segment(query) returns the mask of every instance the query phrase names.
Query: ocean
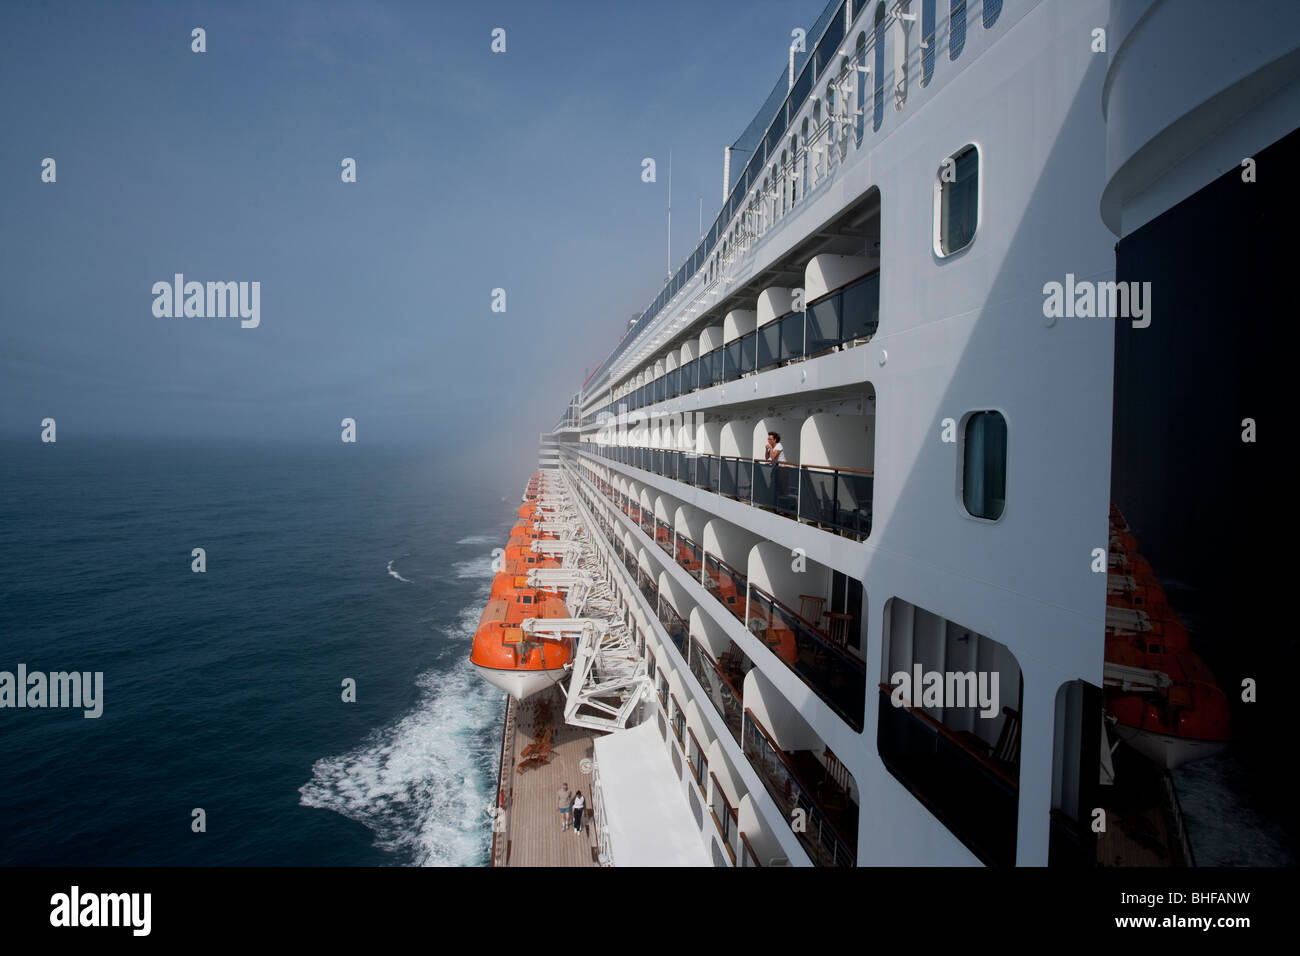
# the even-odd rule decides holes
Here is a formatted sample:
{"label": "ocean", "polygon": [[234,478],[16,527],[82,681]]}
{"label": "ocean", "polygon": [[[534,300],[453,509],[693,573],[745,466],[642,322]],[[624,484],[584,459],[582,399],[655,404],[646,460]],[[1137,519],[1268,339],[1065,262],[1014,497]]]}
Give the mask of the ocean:
{"label": "ocean", "polygon": [[[0,865],[481,865],[487,863],[504,696],[475,677],[466,658],[491,578],[491,550],[504,544],[527,475],[455,476],[434,456],[365,446],[183,445],[130,442],[76,443],[67,441],[0,445],[0,671],[103,671],[103,716],[93,720],[72,709],[0,709]],[[205,549],[206,571],[192,571],[192,549]],[[342,700],[346,679],[355,680],[355,703]],[[193,830],[199,808],[207,830]]]}

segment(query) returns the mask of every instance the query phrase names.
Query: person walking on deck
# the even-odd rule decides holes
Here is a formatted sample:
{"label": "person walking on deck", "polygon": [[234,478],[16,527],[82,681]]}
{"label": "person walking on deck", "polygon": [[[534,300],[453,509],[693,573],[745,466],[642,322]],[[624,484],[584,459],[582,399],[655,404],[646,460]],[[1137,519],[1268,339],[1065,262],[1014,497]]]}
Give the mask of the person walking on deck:
{"label": "person walking on deck", "polygon": [[574,830],[581,835],[582,829],[582,821],[585,808],[585,798],[579,789],[575,794],[572,805]]}
{"label": "person walking on deck", "polygon": [[574,796],[565,782],[557,793],[557,797],[558,811],[560,815],[562,831],[567,830],[569,825]]}

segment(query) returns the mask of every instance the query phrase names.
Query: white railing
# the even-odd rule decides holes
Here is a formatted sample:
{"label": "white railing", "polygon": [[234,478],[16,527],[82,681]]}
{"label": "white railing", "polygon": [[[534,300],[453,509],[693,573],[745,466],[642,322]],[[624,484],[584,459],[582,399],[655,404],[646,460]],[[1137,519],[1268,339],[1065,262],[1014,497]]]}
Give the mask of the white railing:
{"label": "white railing", "polygon": [[[681,308],[678,322],[684,324],[704,311],[713,299],[740,276],[757,244],[793,210],[802,206],[812,195],[833,180],[851,155],[871,147],[873,105],[876,37],[887,37],[884,59],[889,73],[881,82],[882,95],[900,112],[907,96],[902,90],[913,83],[926,89],[934,85],[940,59],[945,59],[950,35],[950,10],[944,0],[937,0],[933,33],[924,49],[920,42],[925,39],[921,0],[912,0],[907,4],[893,0],[877,30],[873,20],[875,3],[869,3],[847,28],[839,49],[841,68],[832,74],[828,68],[817,80],[821,92],[811,91],[782,136],[800,136],[804,120],[810,121],[808,137],[772,176],[773,162],[767,162],[768,174],[753,184],[700,269],[706,280]],[[978,3],[968,0],[966,15],[968,36],[975,33],[982,20]],[[642,384],[622,383],[610,389],[602,404],[622,398]],[[888,57],[892,46],[905,37],[906,48],[899,72]],[[933,70],[928,82],[924,76],[922,60],[928,48],[933,48]],[[833,109],[825,97],[826,84],[835,90]],[[865,45],[859,49],[855,44],[855,34],[865,33]],[[675,308],[670,300],[660,314],[665,316]],[[819,123],[814,120],[819,106],[823,115]],[[680,295],[686,294],[692,280],[687,280]]]}

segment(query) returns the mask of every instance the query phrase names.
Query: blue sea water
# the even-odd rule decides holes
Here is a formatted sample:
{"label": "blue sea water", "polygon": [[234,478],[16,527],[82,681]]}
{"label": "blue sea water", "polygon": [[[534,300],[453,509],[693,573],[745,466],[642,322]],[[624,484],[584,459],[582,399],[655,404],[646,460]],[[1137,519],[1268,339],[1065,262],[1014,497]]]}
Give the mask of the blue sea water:
{"label": "blue sea water", "polygon": [[[467,480],[448,473],[445,460],[368,447],[186,446],[124,442],[83,444],[64,441],[0,444],[0,669],[103,671],[103,716],[86,720],[78,710],[0,709],[0,865],[479,865],[487,862],[503,700],[499,692],[475,678],[468,665],[469,642],[490,583],[490,554],[508,532],[525,475],[505,475]],[[206,573],[191,572],[191,550],[206,549]],[[342,701],[343,679],[356,680],[356,703]],[[206,812],[206,833],[192,832],[193,809]]]}

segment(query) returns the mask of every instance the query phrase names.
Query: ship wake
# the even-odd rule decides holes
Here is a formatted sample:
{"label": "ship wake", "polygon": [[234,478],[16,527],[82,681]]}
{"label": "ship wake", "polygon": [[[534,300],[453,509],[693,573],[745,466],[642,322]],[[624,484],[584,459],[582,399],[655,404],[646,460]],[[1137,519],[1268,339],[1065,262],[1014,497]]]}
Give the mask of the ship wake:
{"label": "ship wake", "polygon": [[501,692],[480,680],[457,645],[471,639],[488,588],[487,583],[443,633],[457,648],[447,659],[447,669],[433,668],[416,677],[420,699],[410,711],[388,726],[372,731],[360,745],[348,753],[316,760],[310,780],[300,788],[302,806],[331,810],[366,826],[374,833],[376,846],[398,855],[404,864],[458,866],[487,864],[490,850],[489,812],[494,803],[500,725],[504,704]]}

